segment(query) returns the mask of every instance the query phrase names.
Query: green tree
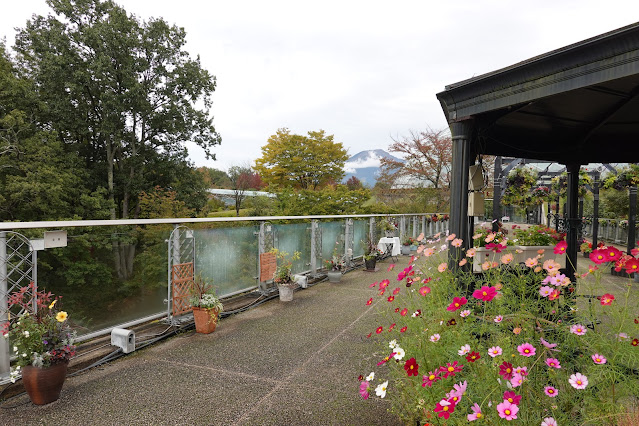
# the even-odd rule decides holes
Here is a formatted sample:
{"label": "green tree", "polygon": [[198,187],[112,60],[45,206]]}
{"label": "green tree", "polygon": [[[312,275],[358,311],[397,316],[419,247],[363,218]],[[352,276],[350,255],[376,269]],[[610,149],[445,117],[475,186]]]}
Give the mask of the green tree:
{"label": "green tree", "polygon": [[228,189],[231,185],[230,180],[228,175],[225,171],[207,167],[201,167],[197,169],[200,174],[202,174],[204,181],[208,188]]}
{"label": "green tree", "polygon": [[308,132],[308,136],[292,134],[287,128],[277,129],[276,134],[269,137],[267,144],[262,147],[262,156],[256,160],[256,170],[267,184],[282,188],[291,187],[297,189],[310,189],[315,190],[323,187],[332,182],[340,182],[344,175],[343,167],[348,155],[341,142],[334,142],[334,135],[326,135],[323,130]]}
{"label": "green tree", "polygon": [[[111,205],[110,218],[139,217],[139,195],[157,184],[150,177],[160,164],[185,162],[185,141],[196,142],[212,158],[211,148],[221,142],[210,117],[211,96],[216,87],[215,78],[201,67],[199,58],[193,59],[184,49],[186,35],[183,28],[171,26],[161,19],[152,19],[142,22],[111,1],[89,0],[46,0],[54,13],[46,17],[34,16],[17,35],[16,48],[21,68],[34,81],[39,104],[37,111],[39,125],[56,130],[67,151],[76,153],[90,173],[89,183],[93,190],[102,186],[106,187]],[[132,273],[135,244],[113,240],[113,253],[118,277],[124,279]]]}

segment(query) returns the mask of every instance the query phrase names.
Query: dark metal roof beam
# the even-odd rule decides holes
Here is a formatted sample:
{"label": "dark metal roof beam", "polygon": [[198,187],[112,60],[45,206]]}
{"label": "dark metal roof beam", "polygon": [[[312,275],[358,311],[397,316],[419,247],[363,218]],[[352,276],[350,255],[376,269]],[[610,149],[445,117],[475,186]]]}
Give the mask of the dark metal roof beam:
{"label": "dark metal roof beam", "polygon": [[629,94],[627,98],[619,102],[614,106],[603,114],[600,119],[597,123],[585,136],[581,142],[582,148],[588,140],[618,112],[622,108],[630,102],[636,99],[639,95],[639,85]]}

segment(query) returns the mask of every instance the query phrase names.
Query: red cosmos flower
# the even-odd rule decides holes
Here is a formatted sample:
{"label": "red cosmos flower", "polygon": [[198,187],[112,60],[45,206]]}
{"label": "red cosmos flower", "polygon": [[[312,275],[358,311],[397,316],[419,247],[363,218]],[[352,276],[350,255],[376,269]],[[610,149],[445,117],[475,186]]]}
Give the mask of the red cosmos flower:
{"label": "red cosmos flower", "polygon": [[514,374],[513,367],[512,363],[504,362],[500,365],[499,370],[499,375],[504,376],[502,377],[506,380],[511,380]]}
{"label": "red cosmos flower", "polygon": [[512,404],[519,405],[520,399],[521,401],[522,396],[520,395],[515,394],[515,392],[511,391],[506,391],[505,393],[504,391],[503,399],[506,400]]}
{"label": "red cosmos flower", "polygon": [[419,366],[416,361],[414,357],[409,359],[405,362],[404,368],[407,373],[409,377],[412,376],[417,376],[418,374],[418,370]]}
{"label": "red cosmos flower", "polygon": [[380,290],[384,290],[390,283],[391,282],[387,279],[383,280],[379,283],[379,288]]}
{"label": "red cosmos flower", "polygon": [[398,313],[400,310],[400,308],[398,307],[396,308],[395,309],[395,313]]}
{"label": "red cosmos flower", "polygon": [[398,286],[398,288],[395,288],[393,291],[393,295],[397,295],[400,291],[401,290]]}
{"label": "red cosmos flower", "polygon": [[368,338],[370,338],[372,336],[372,332],[368,334],[367,337]]}
{"label": "red cosmos flower", "polygon": [[366,303],[367,306],[372,304],[373,302],[373,298],[370,298]]}
{"label": "red cosmos flower", "polygon": [[384,327],[380,326],[376,329],[376,334],[380,334],[383,330],[383,328]]}
{"label": "red cosmos flower", "polygon": [[636,338],[632,340],[631,345],[634,346],[638,346],[639,344],[639,339]]}
{"label": "red cosmos flower", "polygon": [[409,309],[405,308],[401,310],[400,315],[402,316],[406,316],[408,312],[408,310]]}
{"label": "red cosmos flower", "polygon": [[444,405],[440,404],[445,400],[438,402],[434,411],[439,413],[438,416],[447,419],[450,417],[450,413],[454,412],[455,406],[455,404],[452,398],[445,401],[448,403]]}
{"label": "red cosmos flower", "polygon": [[390,272],[395,266],[395,264],[390,264],[388,268],[387,267],[387,272]]}
{"label": "red cosmos flower", "polygon": [[431,291],[430,287],[426,286],[422,286],[419,290],[420,295],[424,296],[429,293],[431,292]]}
{"label": "red cosmos flower", "polygon": [[440,372],[444,373],[444,378],[449,378],[447,377],[452,376],[454,377],[456,372],[461,372],[463,367],[463,365],[458,365],[458,361],[454,361],[454,363],[447,363],[446,367],[440,367]]}
{"label": "red cosmos flower", "polygon": [[407,326],[405,326],[400,329],[400,333],[404,333],[407,329]]}
{"label": "red cosmos flower", "polygon": [[383,296],[385,292],[385,289],[383,289],[377,293],[381,296]]}
{"label": "red cosmos flower", "polygon": [[497,293],[496,289],[493,287],[486,286],[482,286],[481,289],[475,290],[473,293],[473,297],[485,301],[490,301],[494,298]]}
{"label": "red cosmos flower", "polygon": [[615,261],[619,259],[623,254],[623,252],[614,247],[610,246],[605,248],[605,252],[609,261]]}
{"label": "red cosmos flower", "polygon": [[626,272],[630,274],[630,273],[637,272],[639,271],[639,260],[634,258],[630,258],[632,259],[627,260],[624,266],[626,270]]}
{"label": "red cosmos flower", "polygon": [[388,330],[390,332],[393,330],[396,325],[396,323],[395,323],[391,324],[391,325]]}
{"label": "red cosmos flower", "polygon": [[395,352],[391,352],[391,354],[384,358],[379,362],[378,361],[377,366],[379,366],[386,363],[387,362],[391,359],[393,358],[396,353]]}
{"label": "red cosmos flower", "polygon": [[551,293],[549,294],[548,298],[549,300],[553,300],[557,299],[560,295],[560,291],[557,289],[553,289]]}
{"label": "red cosmos flower", "polygon": [[364,378],[363,375],[359,375],[358,380],[358,381],[362,382],[360,381],[363,381]]}
{"label": "red cosmos flower", "polygon": [[370,283],[369,288],[371,288],[375,287],[379,284],[376,282],[375,282],[371,284]]}
{"label": "red cosmos flower", "polygon": [[553,250],[554,253],[557,254],[563,254],[566,252],[567,246],[567,242],[565,241],[561,241],[557,243]]}
{"label": "red cosmos flower", "polygon": [[474,362],[479,359],[481,358],[480,354],[474,351],[473,351],[466,356],[466,360],[470,362]]}
{"label": "red cosmos flower", "polygon": [[447,308],[448,311],[455,311],[459,309],[464,305],[467,303],[467,299],[464,297],[454,297],[452,302]]}
{"label": "red cosmos flower", "polygon": [[407,288],[411,286],[414,281],[415,280],[409,277],[407,277],[406,280],[406,284],[405,284]]}
{"label": "red cosmos flower", "polygon": [[395,296],[390,295],[392,296],[390,296],[387,298],[388,302],[393,302],[395,298],[393,297]]}
{"label": "red cosmos flower", "polygon": [[424,284],[428,284],[432,279],[432,277],[429,277],[427,278],[421,282]]}
{"label": "red cosmos flower", "polygon": [[486,249],[492,250],[496,253],[501,253],[506,247],[506,245],[499,244],[492,242],[485,246]]}
{"label": "red cosmos flower", "polygon": [[610,294],[607,293],[602,296],[601,297],[600,301],[601,305],[611,305],[612,303],[615,299],[614,295]]}
{"label": "red cosmos flower", "polygon": [[590,260],[597,264],[601,264],[609,261],[608,260],[605,250],[602,248],[598,248],[600,249],[593,250],[590,254],[589,256]]}

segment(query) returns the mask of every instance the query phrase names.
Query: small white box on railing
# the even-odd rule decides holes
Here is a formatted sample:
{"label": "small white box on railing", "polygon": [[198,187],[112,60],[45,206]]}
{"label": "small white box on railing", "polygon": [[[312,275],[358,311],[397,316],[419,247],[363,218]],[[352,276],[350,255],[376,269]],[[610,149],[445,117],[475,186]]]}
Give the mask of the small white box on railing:
{"label": "small white box on railing", "polygon": [[129,353],[135,351],[135,332],[131,330],[124,329],[118,328],[113,328],[111,332],[111,345],[113,345],[121,348],[123,353]]}
{"label": "small white box on railing", "polygon": [[303,275],[294,275],[293,278],[294,281],[303,288],[307,288],[307,282],[308,284],[307,276]]}

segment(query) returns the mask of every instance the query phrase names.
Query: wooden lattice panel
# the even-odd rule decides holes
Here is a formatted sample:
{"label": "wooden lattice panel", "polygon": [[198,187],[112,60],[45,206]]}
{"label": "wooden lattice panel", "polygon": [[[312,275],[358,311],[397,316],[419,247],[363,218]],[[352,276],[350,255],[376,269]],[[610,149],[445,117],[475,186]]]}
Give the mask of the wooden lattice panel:
{"label": "wooden lattice panel", "polygon": [[190,312],[192,308],[189,301],[194,278],[194,266],[192,261],[188,263],[178,264],[172,266],[172,315],[175,316],[184,314]]}
{"label": "wooden lattice panel", "polygon": [[260,281],[262,282],[272,280],[277,266],[277,259],[275,253],[261,253],[260,256]]}

